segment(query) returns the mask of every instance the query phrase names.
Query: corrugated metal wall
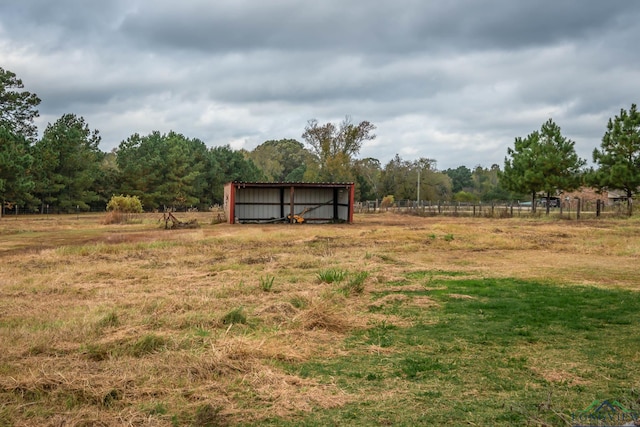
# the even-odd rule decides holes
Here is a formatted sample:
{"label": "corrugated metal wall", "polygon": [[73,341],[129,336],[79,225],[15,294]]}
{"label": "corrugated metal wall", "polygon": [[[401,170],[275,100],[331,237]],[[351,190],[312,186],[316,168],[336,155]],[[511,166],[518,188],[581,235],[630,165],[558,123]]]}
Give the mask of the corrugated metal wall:
{"label": "corrugated metal wall", "polygon": [[[281,189],[277,188],[238,188],[236,192],[236,218],[244,218],[249,220],[270,219],[282,218],[283,214],[281,211]],[[284,214],[285,216],[288,212],[288,209]]]}
{"label": "corrugated metal wall", "polygon": [[[307,220],[320,219],[328,219],[333,218],[333,188],[299,188],[295,189],[294,198],[294,212],[297,214],[302,213],[306,208],[313,209],[303,215]],[[318,207],[319,205],[328,204],[328,205]]]}

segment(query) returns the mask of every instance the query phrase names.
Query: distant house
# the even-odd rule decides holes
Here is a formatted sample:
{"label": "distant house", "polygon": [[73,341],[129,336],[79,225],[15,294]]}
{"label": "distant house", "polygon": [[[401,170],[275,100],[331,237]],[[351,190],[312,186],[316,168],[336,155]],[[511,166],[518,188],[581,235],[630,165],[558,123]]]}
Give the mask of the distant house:
{"label": "distant house", "polygon": [[354,183],[287,183],[279,182],[275,183],[257,182],[229,182],[224,189],[224,208],[226,217],[229,223],[340,223],[353,223],[355,189]]}
{"label": "distant house", "polygon": [[561,197],[564,202],[567,202],[571,200],[578,199],[582,200],[582,202],[589,203],[589,202],[596,203],[597,200],[601,200],[607,204],[611,204],[609,196],[611,192],[605,191],[598,193],[596,189],[592,188],[583,187],[578,190],[570,192],[566,192],[562,193]]}
{"label": "distant house", "polygon": [[620,202],[626,202],[627,200],[627,196],[626,191],[620,190],[610,190],[612,191],[608,191],[608,198],[609,204],[614,204]]}

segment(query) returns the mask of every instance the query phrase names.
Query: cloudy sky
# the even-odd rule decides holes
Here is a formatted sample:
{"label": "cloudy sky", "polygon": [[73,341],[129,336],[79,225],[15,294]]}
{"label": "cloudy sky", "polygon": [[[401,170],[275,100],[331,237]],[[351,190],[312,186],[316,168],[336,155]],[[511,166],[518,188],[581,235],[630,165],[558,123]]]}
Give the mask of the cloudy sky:
{"label": "cloudy sky", "polygon": [[29,90],[41,97],[39,132],[66,112],[81,116],[102,135],[101,150],[110,151],[131,134],[173,130],[212,146],[228,144],[233,148],[250,150],[268,139],[294,138],[300,140],[308,119],[338,123],[348,114],[355,123],[366,119],[377,126],[377,139],[365,144],[359,156],[377,158],[384,164],[396,154],[408,161],[423,157],[435,159],[439,169],[503,163],[507,149],[518,135],[524,137],[552,118],[575,143],[579,155],[591,162],[591,152],[599,145],[608,120],[640,99],[640,2],[616,0],[444,0],[323,0],[319,1],[285,0],[32,0],[0,1],[0,67],[15,72]]}

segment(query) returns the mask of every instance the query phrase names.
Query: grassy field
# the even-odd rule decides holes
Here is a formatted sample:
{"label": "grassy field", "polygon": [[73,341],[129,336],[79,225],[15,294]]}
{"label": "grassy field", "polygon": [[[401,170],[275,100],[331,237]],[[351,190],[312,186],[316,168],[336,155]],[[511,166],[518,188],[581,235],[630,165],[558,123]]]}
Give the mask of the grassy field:
{"label": "grassy field", "polygon": [[360,215],[352,225],[212,225],[212,214],[177,214],[183,220],[198,218],[200,229],[165,230],[157,215],[147,214],[127,225],[103,225],[101,215],[3,217],[0,226],[0,426],[181,425],[339,425],[572,426],[572,415],[598,400],[615,400],[634,412],[640,409],[640,219],[575,220],[543,219],[423,218],[394,214]]}

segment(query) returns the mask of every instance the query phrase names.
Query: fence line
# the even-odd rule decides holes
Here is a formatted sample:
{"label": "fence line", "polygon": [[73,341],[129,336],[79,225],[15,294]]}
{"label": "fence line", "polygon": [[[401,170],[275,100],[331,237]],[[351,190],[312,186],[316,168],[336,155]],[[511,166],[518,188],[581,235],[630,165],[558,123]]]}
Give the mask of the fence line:
{"label": "fence line", "polygon": [[[418,202],[410,200],[401,200],[396,202],[391,206],[382,206],[380,201],[373,201],[357,202],[353,208],[356,213],[371,213],[388,212],[407,213],[424,216],[456,216],[505,218],[523,216],[546,216],[546,207],[542,205],[536,206],[536,212],[532,214],[530,203],[508,202],[467,203],[463,202],[427,201]],[[626,202],[607,205],[604,201],[598,200],[575,200],[563,201],[559,207],[550,207],[550,215],[571,218],[588,218],[626,216],[628,215]],[[28,215],[75,215],[87,213],[105,213],[105,209],[93,208],[88,211],[81,210],[70,212],[62,212],[57,209],[52,208],[42,212],[14,206],[10,208],[3,207],[0,213],[0,218]]]}
{"label": "fence line", "polygon": [[[369,201],[356,203],[355,212],[360,213],[370,213],[389,212],[406,213],[424,216],[456,216],[505,218],[523,216],[546,216],[546,206],[542,205],[536,206],[536,211],[532,212],[531,203],[509,202],[467,203],[463,202],[427,201],[418,202],[409,200],[396,201],[392,206],[384,206],[378,201]],[[600,200],[586,200],[575,199],[567,201],[563,201],[559,206],[549,208],[549,215],[560,216],[568,218],[588,218],[624,216],[628,214],[626,203],[617,203],[609,206]]]}

